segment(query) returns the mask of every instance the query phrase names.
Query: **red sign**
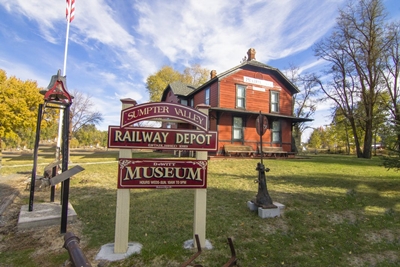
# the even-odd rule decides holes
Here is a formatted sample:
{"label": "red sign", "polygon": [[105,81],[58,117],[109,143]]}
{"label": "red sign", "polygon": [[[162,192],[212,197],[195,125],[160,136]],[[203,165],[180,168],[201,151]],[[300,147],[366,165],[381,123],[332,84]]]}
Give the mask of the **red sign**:
{"label": "red sign", "polygon": [[148,103],[130,107],[121,111],[121,121],[120,125],[122,129],[127,126],[130,126],[134,123],[145,120],[151,120],[163,118],[173,119],[177,119],[191,124],[195,126],[204,131],[208,131],[208,116],[201,112],[194,109],[190,107],[172,103],[162,102],[157,102],[153,103]]}
{"label": "red sign", "polygon": [[257,117],[256,122],[256,129],[257,133],[261,136],[264,135],[268,127],[268,120],[266,116],[261,114]]}
{"label": "red sign", "polygon": [[156,128],[147,128],[131,127],[121,128],[118,126],[109,126],[108,135],[108,148],[140,148],[151,149],[174,150],[188,150],[209,151],[213,151],[217,150],[217,132],[213,132],[211,131],[207,132],[183,129],[178,130],[174,129]]}
{"label": "red sign", "polygon": [[156,159],[138,159],[120,158],[119,161],[118,184],[118,189],[129,188],[156,188],[160,189],[175,188],[186,188],[190,189],[207,188],[207,160],[178,160]]}

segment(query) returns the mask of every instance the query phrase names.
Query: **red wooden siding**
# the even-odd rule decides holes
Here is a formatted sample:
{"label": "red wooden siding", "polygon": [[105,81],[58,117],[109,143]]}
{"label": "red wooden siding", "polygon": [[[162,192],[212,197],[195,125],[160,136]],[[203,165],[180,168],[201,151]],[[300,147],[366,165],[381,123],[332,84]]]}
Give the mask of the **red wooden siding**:
{"label": "red wooden siding", "polygon": [[[292,95],[280,82],[269,75],[247,70],[240,70],[235,73],[225,78],[220,81],[220,96],[219,107],[223,108],[236,109],[236,84],[247,86],[245,100],[246,98],[245,110],[250,111],[261,111],[264,113],[270,113],[270,90],[279,91],[280,110],[279,114],[292,116]],[[273,87],[262,86],[244,82],[243,76],[265,80],[273,83]],[[265,89],[265,92],[257,90],[259,88]]]}
{"label": "red wooden siding", "polygon": [[218,82],[216,82],[210,85],[210,106],[214,107],[218,106]]}
{"label": "red wooden siding", "polygon": [[193,99],[194,103],[193,107],[195,107],[200,104],[204,104],[205,100],[205,90],[203,90],[195,94]]}
{"label": "red wooden siding", "polygon": [[[224,144],[240,144],[247,145],[252,147],[254,151],[257,151],[260,141],[260,137],[257,133],[255,127],[256,120],[257,116],[253,115],[249,116],[245,122],[243,134],[244,134],[243,142],[233,141],[232,142],[233,118],[234,115],[227,114],[220,117],[219,122],[218,128],[217,130],[216,120],[211,118],[211,125],[210,130],[214,131],[218,130],[218,150],[222,153]],[[291,123],[285,120],[280,120],[281,124],[281,142],[277,143],[271,143],[272,137],[272,133],[271,129],[267,129],[265,133],[262,137],[262,141],[264,146],[270,146],[274,147],[278,146],[282,146],[284,151],[291,151]]]}
{"label": "red wooden siding", "polygon": [[166,96],[165,102],[172,103],[179,103],[179,99],[178,98],[172,91],[172,90],[169,89],[169,92],[167,94],[167,98]]}

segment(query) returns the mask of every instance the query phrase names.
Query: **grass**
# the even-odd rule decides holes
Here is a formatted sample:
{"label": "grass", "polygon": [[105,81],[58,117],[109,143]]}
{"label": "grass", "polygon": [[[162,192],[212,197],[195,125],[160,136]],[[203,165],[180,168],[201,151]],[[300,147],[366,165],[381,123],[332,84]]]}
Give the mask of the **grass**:
{"label": "grass", "polygon": [[[204,266],[222,266],[231,257],[226,238],[232,236],[240,266],[400,266],[400,173],[384,169],[379,158],[368,160],[349,156],[319,155],[301,159],[265,160],[263,164],[271,170],[267,174],[268,190],[273,200],[285,205],[284,215],[278,218],[262,219],[247,209],[246,202],[254,198],[257,193],[257,173],[255,169],[259,160],[242,158],[238,159],[212,159],[209,164],[208,174],[206,238],[212,243],[214,249],[204,251],[195,262]],[[131,189],[129,240],[141,243],[143,247],[141,254],[134,255],[123,261],[110,263],[106,266],[179,266],[195,252],[183,249],[183,242],[192,238],[194,190],[147,190]],[[71,179],[70,199],[83,226],[83,237],[85,241],[85,252],[98,251],[101,245],[114,242],[117,165],[115,152],[99,154],[72,155],[72,163],[82,165],[86,170]],[[21,169],[12,166],[30,161],[21,158],[3,160],[4,172],[11,173]],[[0,255],[0,265],[12,263],[16,266],[26,266],[16,261],[22,260],[14,253],[3,263]],[[134,157],[159,157],[164,155],[153,153],[135,153]],[[56,263],[60,255],[51,255]],[[38,162],[46,162],[47,158],[40,158]],[[101,164],[86,164],[94,162],[106,162]]]}

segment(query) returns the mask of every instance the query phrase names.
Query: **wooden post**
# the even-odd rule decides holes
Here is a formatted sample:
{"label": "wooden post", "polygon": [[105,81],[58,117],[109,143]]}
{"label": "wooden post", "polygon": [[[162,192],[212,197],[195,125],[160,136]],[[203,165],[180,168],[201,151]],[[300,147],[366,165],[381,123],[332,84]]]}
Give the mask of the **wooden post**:
{"label": "wooden post", "polygon": [[[195,240],[195,235],[198,234],[200,243],[203,248],[205,247],[206,237],[206,215],[207,193],[207,189],[195,189],[194,202],[194,211],[193,234],[193,244],[197,247]],[[208,160],[208,151],[196,151],[196,160]],[[208,116],[209,106],[198,106],[197,109],[201,112],[205,113]]]}
{"label": "wooden post", "polygon": [[[115,231],[114,250],[114,254],[121,254],[126,253],[128,248],[129,232],[129,220],[130,198],[130,189],[117,189],[116,215]],[[132,158],[132,149],[120,149],[119,154],[119,158]],[[122,105],[122,110],[135,105],[136,101],[129,99],[121,99]]]}

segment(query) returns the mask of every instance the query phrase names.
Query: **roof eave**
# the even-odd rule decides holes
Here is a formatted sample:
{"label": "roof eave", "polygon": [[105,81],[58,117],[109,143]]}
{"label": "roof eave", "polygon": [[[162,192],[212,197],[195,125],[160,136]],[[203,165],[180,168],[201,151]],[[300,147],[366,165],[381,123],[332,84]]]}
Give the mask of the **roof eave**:
{"label": "roof eave", "polygon": [[[292,116],[276,114],[272,113],[261,113],[263,115],[264,115],[268,117],[273,117],[292,120],[292,122],[310,122],[314,120],[315,119],[305,118],[301,118]],[[232,109],[215,107],[211,107],[210,110],[211,111],[213,110],[222,112],[226,112],[254,115],[259,115],[260,113],[260,112],[255,111],[251,111],[236,109]]]}

